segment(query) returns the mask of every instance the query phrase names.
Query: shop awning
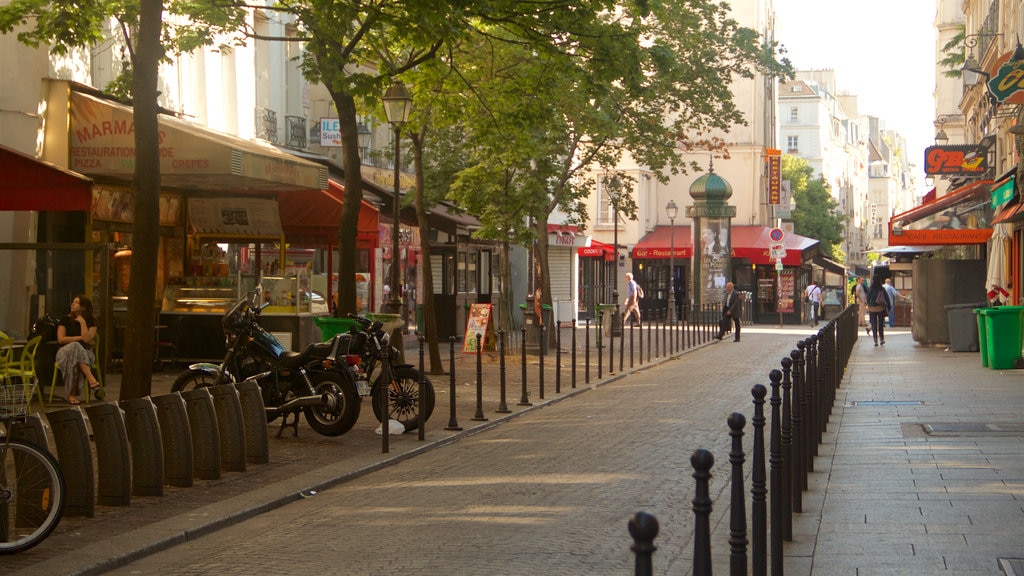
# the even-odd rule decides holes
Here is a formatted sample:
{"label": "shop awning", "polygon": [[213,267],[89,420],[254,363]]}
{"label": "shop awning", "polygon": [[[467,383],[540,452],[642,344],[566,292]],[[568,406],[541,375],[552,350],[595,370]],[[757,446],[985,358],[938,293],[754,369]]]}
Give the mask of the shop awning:
{"label": "shop awning", "polygon": [[986,242],[992,233],[990,218],[991,210],[989,203],[993,180],[976,181],[958,188],[939,198],[892,217],[889,224],[888,245],[954,245],[977,244]]}
{"label": "shop awning", "polygon": [[[762,226],[731,226],[731,239],[732,257],[748,259],[752,264],[775,264],[775,260],[770,257],[770,228]],[[783,244],[787,254],[783,259],[783,266],[802,266],[806,256],[813,256],[809,252],[820,243],[816,240],[792,233],[787,233],[783,238]]]}
{"label": "shop awning", "polygon": [[1024,220],[1024,204],[1021,203],[1021,197],[1018,195],[1004,205],[1000,211],[995,215],[992,221],[993,225],[1001,223],[1012,223]]}
{"label": "shop awning", "polygon": [[846,276],[846,269],[843,265],[825,257],[816,257],[812,259],[812,264],[830,272],[840,275]]}
{"label": "shop awning", "polygon": [[579,247],[577,253],[579,257],[583,257],[602,258],[606,261],[614,261],[614,247],[610,245],[591,238],[587,246]]}
{"label": "shop awning", "polygon": [[669,259],[670,255],[677,259],[690,259],[693,253],[691,226],[674,226],[674,235],[672,226],[656,226],[653,230],[644,236],[635,246],[632,252],[633,259]]}
{"label": "shop awning", "polygon": [[[164,187],[227,193],[249,192],[262,193],[302,190],[322,190],[327,188],[327,168],[284,152],[267,143],[246,140],[210,129],[167,114],[161,114],[159,118],[161,183]],[[69,151],[71,168],[86,175],[130,180],[134,174],[135,152],[133,113],[130,107],[73,90],[70,103]]]}
{"label": "shop awning", "polygon": [[[307,247],[329,247],[338,245],[338,232],[343,203],[344,187],[338,182],[331,180],[327,191],[311,190],[280,193],[277,198],[281,223],[287,243]],[[373,240],[378,236],[379,211],[364,199],[361,204],[357,229],[357,236]]]}
{"label": "shop awning", "polygon": [[91,206],[92,179],[4,146],[0,145],[0,174],[4,175],[0,180],[0,211],[89,211]]}

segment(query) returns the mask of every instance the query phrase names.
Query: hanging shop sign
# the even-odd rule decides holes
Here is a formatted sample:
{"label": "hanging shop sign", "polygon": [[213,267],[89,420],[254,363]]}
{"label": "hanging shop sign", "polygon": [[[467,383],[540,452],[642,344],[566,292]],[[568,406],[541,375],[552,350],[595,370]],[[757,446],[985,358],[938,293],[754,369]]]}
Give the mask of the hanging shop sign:
{"label": "hanging shop sign", "polygon": [[925,149],[925,174],[930,175],[957,175],[961,176],[970,175],[980,176],[988,170],[987,157],[987,150],[984,146],[972,145],[952,145],[948,146],[933,146]]}
{"label": "hanging shop sign", "polygon": [[1024,93],[1024,60],[1013,61],[1007,57],[1013,53],[1007,53],[1000,60],[1006,57],[1006,61],[1000,65],[997,72],[987,83],[990,92],[997,102],[1001,103],[1008,101],[1019,93]]}

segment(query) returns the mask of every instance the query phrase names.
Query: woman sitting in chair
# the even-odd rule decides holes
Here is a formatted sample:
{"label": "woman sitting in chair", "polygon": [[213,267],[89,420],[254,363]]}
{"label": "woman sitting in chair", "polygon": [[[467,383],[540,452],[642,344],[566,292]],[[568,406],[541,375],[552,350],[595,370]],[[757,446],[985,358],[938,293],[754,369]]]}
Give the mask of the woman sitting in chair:
{"label": "woman sitting in chair", "polygon": [[68,403],[74,405],[81,404],[77,397],[81,392],[80,384],[83,379],[87,382],[90,390],[99,390],[99,383],[91,371],[91,366],[96,361],[92,350],[97,328],[91,300],[83,295],[78,295],[71,303],[70,313],[62,319],[57,329],[57,342],[61,346],[56,355],[56,361],[64,378],[66,395]]}

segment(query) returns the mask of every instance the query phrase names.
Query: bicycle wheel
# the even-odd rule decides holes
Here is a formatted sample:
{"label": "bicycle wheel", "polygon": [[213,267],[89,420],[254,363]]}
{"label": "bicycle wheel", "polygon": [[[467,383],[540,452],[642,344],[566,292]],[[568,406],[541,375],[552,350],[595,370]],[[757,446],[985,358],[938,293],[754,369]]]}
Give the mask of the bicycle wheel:
{"label": "bicycle wheel", "polygon": [[0,436],[0,555],[22,552],[40,543],[55,529],[61,519],[65,502],[65,485],[57,460],[45,450],[24,440],[7,440]]}

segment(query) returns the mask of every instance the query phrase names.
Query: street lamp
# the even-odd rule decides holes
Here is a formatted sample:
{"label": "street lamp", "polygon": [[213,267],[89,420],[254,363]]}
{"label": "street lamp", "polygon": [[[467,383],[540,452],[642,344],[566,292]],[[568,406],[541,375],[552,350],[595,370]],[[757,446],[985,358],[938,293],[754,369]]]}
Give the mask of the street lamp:
{"label": "street lamp", "polygon": [[669,279],[668,310],[674,324],[676,319],[676,315],[674,291],[674,220],[678,213],[678,208],[674,201],[670,200],[666,206],[666,214],[670,221],[670,246],[669,269]]}
{"label": "street lamp", "polygon": [[613,248],[614,252],[613,289],[612,296],[614,302],[618,303],[618,292],[617,288],[619,275],[618,266],[619,257],[617,240],[618,230],[618,205],[621,194],[618,177],[613,177],[610,181],[606,179],[606,186],[608,196],[613,208]]}
{"label": "street lamp", "polygon": [[403,310],[401,291],[400,256],[400,134],[402,124],[408,121],[412,105],[412,100],[402,81],[395,81],[387,90],[383,97],[384,108],[387,120],[394,128],[394,189],[391,270],[390,279],[391,288],[390,293],[390,298],[387,304],[390,313],[401,314]]}

